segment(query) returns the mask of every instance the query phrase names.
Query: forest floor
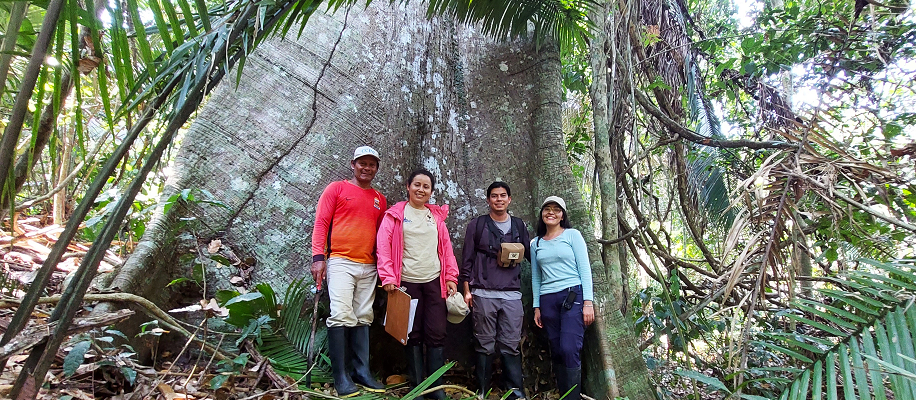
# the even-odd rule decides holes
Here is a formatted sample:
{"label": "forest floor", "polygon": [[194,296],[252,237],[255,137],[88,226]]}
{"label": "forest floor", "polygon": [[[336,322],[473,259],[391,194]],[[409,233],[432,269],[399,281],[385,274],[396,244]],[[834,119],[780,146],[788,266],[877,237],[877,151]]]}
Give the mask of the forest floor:
{"label": "forest floor", "polygon": [[[147,358],[153,360],[141,363],[136,350],[128,343],[139,343],[100,322],[91,330],[74,334],[60,349],[38,395],[39,399],[189,399],[213,399],[336,398],[332,389],[327,384],[308,391],[300,391],[292,380],[278,376],[267,363],[246,358],[219,362],[194,346],[175,341],[159,346],[159,335],[168,332],[154,324],[141,329],[145,342],[150,344],[153,351]],[[64,227],[49,223],[46,218],[22,217],[0,232],[0,333],[5,331],[25,290],[32,282]],[[76,241],[71,244],[53,272],[43,295],[49,298],[60,294],[92,243]],[[651,369],[653,381],[662,389],[663,397],[671,399],[687,398],[694,392],[686,379],[673,373],[680,366],[666,362]],[[11,389],[27,357],[28,350],[10,356],[0,376],[0,398],[9,398]],[[471,396],[464,388],[473,386],[469,372],[457,369],[447,373],[445,381],[456,386],[445,390],[451,399],[462,399]],[[30,328],[40,336],[47,335],[46,325],[55,304],[49,301],[36,306],[25,332]],[[365,400],[398,399],[409,393],[404,376],[394,375],[385,380],[392,388],[383,396],[371,395],[358,397]],[[127,256],[110,250],[98,269],[100,274],[111,272]],[[556,391],[540,393],[528,397],[546,400],[555,400],[560,397]],[[86,305],[76,317],[90,320],[91,306]],[[503,393],[495,389],[490,398],[496,400]],[[705,394],[704,399],[716,399],[715,394]],[[123,248],[129,248],[131,243],[123,243]],[[126,315],[110,317],[125,319]]]}

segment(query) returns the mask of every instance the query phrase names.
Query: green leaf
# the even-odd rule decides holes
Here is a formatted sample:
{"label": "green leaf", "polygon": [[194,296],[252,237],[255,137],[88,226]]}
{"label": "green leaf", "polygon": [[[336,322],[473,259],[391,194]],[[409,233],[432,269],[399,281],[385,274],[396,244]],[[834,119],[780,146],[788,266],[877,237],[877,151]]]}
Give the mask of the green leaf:
{"label": "green leaf", "polygon": [[868,384],[864,365],[858,345],[857,340],[851,340],[849,343],[850,356],[853,366],[852,372],[855,374],[855,382],[858,395],[857,398],[863,400],[871,400],[870,389]]}
{"label": "green leaf", "polygon": [[916,373],[905,369],[886,361],[882,360],[876,356],[868,355],[862,355],[867,359],[875,362],[893,373],[909,380],[916,381]]}
{"label": "green leaf", "polygon": [[228,301],[240,295],[241,293],[235,290],[218,290],[214,296],[217,302],[221,306],[225,306]]}
{"label": "green leaf", "polygon": [[118,330],[112,329],[107,329],[104,331],[107,335],[108,334],[120,337],[126,341],[130,340],[125,334]]}
{"label": "green leaf", "polygon": [[759,43],[756,37],[752,36],[748,36],[741,41],[741,48],[742,52],[746,55],[756,53],[759,46]]}
{"label": "green leaf", "polygon": [[842,377],[844,398],[847,400],[856,400],[854,389],[850,358],[849,360],[848,347],[842,342],[838,347],[837,351],[840,373],[839,377]]}
{"label": "green leaf", "polygon": [[883,128],[883,132],[884,138],[888,140],[892,140],[901,134],[903,130],[903,127],[895,122],[887,123]]}
{"label": "green leaf", "polygon": [[137,375],[137,371],[130,367],[124,366],[119,369],[131,385],[135,385]]}
{"label": "green leaf", "polygon": [[90,348],[91,342],[87,340],[76,343],[64,359],[63,368],[64,375],[68,377],[72,376],[83,362],[85,355]]}
{"label": "green leaf", "polygon": [[221,255],[217,254],[212,254],[208,257],[219,264],[226,266],[230,266],[231,262],[225,257]]}
{"label": "green leaf", "polygon": [[826,332],[834,336],[841,337],[847,336],[848,335],[844,332],[831,326],[809,319],[793,314],[788,314],[787,317],[802,323],[810,325]]}
{"label": "green leaf", "polygon": [[209,382],[209,386],[211,390],[215,390],[220,388],[227,382],[231,375],[225,374],[221,374],[213,377]]}
{"label": "green leaf", "polygon": [[731,391],[719,380],[717,378],[711,377],[695,371],[685,370],[678,370],[673,373],[683,376],[687,378],[692,379],[705,384],[719,390],[723,391],[727,394],[731,394]]}
{"label": "green leaf", "polygon": [[265,300],[265,304],[266,310],[273,318],[278,316],[277,312],[276,295],[271,286],[265,283],[261,283],[256,285],[256,289],[262,294]]}
{"label": "green leaf", "polygon": [[407,394],[400,400],[412,400],[418,397],[422,392],[431,387],[434,382],[446,372],[455,365],[455,361],[448,363],[442,367],[428,377]]}
{"label": "green leaf", "polygon": [[810,358],[798,352],[771,343],[759,341],[756,341],[751,343],[761,345],[771,349],[790,356],[800,361],[807,363],[811,363],[812,361]]}
{"label": "green leaf", "polygon": [[242,302],[249,302],[254,300],[263,298],[263,295],[259,292],[250,292],[245,294],[239,295],[233,298],[224,304],[225,308],[235,304]]}
{"label": "green leaf", "polygon": [[205,268],[203,264],[198,262],[193,265],[192,270],[191,279],[199,283],[204,282],[205,276]]}
{"label": "green leaf", "polygon": [[671,86],[664,82],[664,80],[660,77],[662,76],[656,76],[652,83],[647,86],[646,90],[650,91],[654,89],[672,90]]}
{"label": "green leaf", "polygon": [[178,278],[171,281],[166,287],[169,287],[178,284],[188,281],[190,281],[190,279],[185,277],[180,277],[182,278]]}
{"label": "green leaf", "polygon": [[877,362],[866,357],[866,355],[875,355],[877,352],[872,334],[867,330],[865,330],[862,337],[863,341],[863,358],[866,358],[868,366],[869,375],[871,379],[873,389],[876,400],[887,400],[883,380],[880,369]]}

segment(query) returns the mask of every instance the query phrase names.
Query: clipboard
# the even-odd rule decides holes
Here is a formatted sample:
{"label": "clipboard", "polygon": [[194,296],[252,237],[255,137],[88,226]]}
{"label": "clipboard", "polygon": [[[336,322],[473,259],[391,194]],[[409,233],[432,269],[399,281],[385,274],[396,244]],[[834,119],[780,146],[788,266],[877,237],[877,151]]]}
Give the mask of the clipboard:
{"label": "clipboard", "polygon": [[388,293],[386,316],[384,321],[385,331],[393,337],[400,343],[405,346],[412,328],[415,312],[418,301],[413,299],[402,288]]}

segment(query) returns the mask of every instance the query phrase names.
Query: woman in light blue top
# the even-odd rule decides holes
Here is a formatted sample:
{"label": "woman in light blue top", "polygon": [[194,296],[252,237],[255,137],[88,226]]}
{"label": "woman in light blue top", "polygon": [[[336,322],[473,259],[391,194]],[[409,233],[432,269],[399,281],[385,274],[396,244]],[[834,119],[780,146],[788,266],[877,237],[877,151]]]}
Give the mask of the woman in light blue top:
{"label": "woman in light blue top", "polygon": [[570,392],[566,399],[580,400],[581,364],[580,354],[582,349],[585,328],[594,321],[592,276],[585,241],[580,232],[571,228],[568,218],[565,201],[558,196],[549,196],[542,203],[540,217],[536,225],[536,236],[531,243],[532,286],[535,324],[547,331],[560,395]]}

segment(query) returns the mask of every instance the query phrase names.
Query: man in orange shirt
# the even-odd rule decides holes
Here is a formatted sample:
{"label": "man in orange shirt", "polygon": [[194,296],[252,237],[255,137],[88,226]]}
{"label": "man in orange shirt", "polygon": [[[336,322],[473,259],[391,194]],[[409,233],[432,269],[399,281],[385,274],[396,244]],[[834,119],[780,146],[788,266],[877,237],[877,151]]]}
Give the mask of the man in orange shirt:
{"label": "man in orange shirt", "polygon": [[368,145],[355,149],[351,164],[354,175],[351,179],[333,182],[326,187],[318,202],[312,237],[312,260],[311,273],[320,291],[323,280],[327,277],[331,314],[327,321],[329,351],[335,388],[339,397],[352,397],[359,393],[358,384],[368,391],[382,394],[386,389],[372,375],[369,369],[369,327],[373,320],[372,304],[374,300],[377,275],[375,251],[376,235],[383,214],[387,208],[386,198],[370,185],[378,170],[379,153]]}

